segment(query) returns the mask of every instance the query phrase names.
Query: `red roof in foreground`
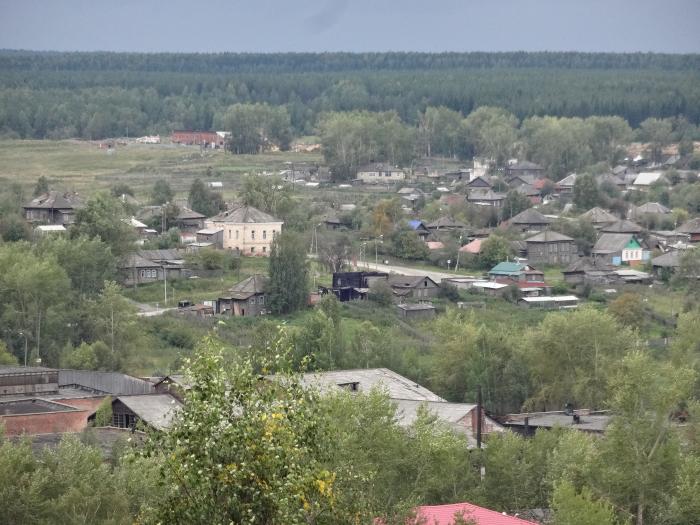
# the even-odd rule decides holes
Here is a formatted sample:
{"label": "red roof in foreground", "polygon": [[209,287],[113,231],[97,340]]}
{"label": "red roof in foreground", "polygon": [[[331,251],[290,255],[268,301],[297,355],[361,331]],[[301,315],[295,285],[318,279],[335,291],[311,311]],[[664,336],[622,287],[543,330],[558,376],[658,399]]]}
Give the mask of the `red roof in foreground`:
{"label": "red roof in foreground", "polygon": [[459,503],[457,504],[431,506],[421,506],[416,509],[418,522],[422,524],[421,518],[426,524],[433,525],[453,525],[455,514],[462,513],[465,520],[474,522],[478,525],[536,525],[534,522],[528,521],[515,517],[502,514],[498,512],[468,503]]}

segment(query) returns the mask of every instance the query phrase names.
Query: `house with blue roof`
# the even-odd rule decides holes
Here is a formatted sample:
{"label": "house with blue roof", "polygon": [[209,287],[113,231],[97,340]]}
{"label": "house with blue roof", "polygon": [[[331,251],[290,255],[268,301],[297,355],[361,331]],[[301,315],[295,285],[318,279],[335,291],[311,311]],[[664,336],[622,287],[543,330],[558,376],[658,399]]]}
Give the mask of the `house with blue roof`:
{"label": "house with blue roof", "polygon": [[408,221],[408,226],[411,230],[415,231],[418,236],[419,236],[424,242],[430,233],[431,233],[423,221],[417,219]]}

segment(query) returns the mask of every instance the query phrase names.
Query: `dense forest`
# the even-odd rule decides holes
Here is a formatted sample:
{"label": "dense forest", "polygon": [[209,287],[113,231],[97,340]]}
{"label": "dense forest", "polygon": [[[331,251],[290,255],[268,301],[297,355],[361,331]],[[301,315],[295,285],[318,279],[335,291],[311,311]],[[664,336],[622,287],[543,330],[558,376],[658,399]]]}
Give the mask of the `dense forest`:
{"label": "dense forest", "polygon": [[314,134],[321,113],[358,110],[394,111],[408,124],[418,124],[420,114],[429,106],[442,106],[466,115],[482,105],[499,106],[511,112],[520,120],[533,116],[586,117],[594,115],[619,115],[635,127],[645,119],[683,116],[694,125],[700,121],[700,55],[548,53],[499,53],[249,54],[138,54],[116,53],[54,53],[4,51],[0,53],[0,134],[23,138],[96,138],[169,132],[176,128],[210,129],[221,123],[221,116],[234,104],[264,103],[287,108],[293,135]]}

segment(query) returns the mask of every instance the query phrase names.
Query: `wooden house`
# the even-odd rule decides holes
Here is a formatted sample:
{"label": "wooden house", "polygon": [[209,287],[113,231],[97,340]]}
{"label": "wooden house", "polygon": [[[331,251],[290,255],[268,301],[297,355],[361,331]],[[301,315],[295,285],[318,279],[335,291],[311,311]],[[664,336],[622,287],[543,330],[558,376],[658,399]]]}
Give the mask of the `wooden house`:
{"label": "wooden house", "polygon": [[68,192],[64,193],[56,191],[49,191],[36,197],[22,207],[25,219],[31,223],[38,223],[58,225],[69,225],[73,223],[75,219],[75,214],[79,208],[83,207],[83,202],[77,194]]}
{"label": "wooden house", "polygon": [[260,315],[266,312],[266,293],[267,277],[260,274],[255,274],[250,277],[236,284],[232,287],[221,297],[217,298],[217,312],[220,314],[245,317],[252,317]]}
{"label": "wooden house", "polygon": [[512,217],[512,218],[507,221],[509,225],[521,231],[542,231],[547,230],[552,221],[552,220],[533,208],[529,208]]}
{"label": "wooden house", "polygon": [[528,262],[535,264],[567,265],[577,259],[578,255],[578,249],[574,239],[560,233],[551,231],[545,231],[526,239]]}
{"label": "wooden house", "polygon": [[428,276],[410,276],[393,274],[388,276],[388,282],[393,291],[394,295],[401,300],[407,299],[420,300],[430,299],[436,297],[439,293],[439,285]]}

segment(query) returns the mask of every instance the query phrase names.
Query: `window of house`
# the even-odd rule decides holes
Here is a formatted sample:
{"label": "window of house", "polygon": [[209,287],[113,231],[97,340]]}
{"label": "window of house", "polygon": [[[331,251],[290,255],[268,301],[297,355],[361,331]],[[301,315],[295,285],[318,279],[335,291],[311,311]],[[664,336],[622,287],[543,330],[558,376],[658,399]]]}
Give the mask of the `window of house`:
{"label": "window of house", "polygon": [[262,235],[263,240],[266,240],[267,238],[267,231],[265,230],[263,230]]}
{"label": "window of house", "polygon": [[251,230],[251,239],[254,240],[255,240],[255,230]]}
{"label": "window of house", "polygon": [[239,230],[236,230],[235,233],[235,237],[237,241],[239,238]]}
{"label": "window of house", "polygon": [[266,248],[264,245],[262,248],[262,252],[265,253],[266,253]]}
{"label": "window of house", "polygon": [[261,295],[258,300],[259,304],[264,305],[265,301],[264,295]]}
{"label": "window of house", "polygon": [[250,304],[255,304],[256,302],[255,296],[254,296],[250,298],[249,301]]}
{"label": "window of house", "polygon": [[229,238],[230,240],[232,237],[232,231],[230,230],[228,230]]}
{"label": "window of house", "polygon": [[250,250],[251,253],[254,253],[255,251],[255,247],[251,247]]}
{"label": "window of house", "polygon": [[143,278],[145,277],[145,272],[146,271],[142,270],[140,272],[140,277]]}

